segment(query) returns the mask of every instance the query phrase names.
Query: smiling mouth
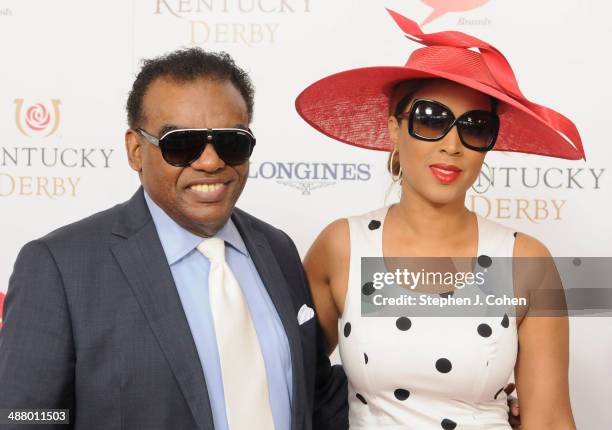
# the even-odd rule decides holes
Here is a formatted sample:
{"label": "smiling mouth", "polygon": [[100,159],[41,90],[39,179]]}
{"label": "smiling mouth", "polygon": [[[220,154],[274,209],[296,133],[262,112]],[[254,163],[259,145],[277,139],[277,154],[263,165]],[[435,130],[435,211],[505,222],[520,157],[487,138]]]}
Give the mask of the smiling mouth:
{"label": "smiling mouth", "polygon": [[216,183],[194,184],[188,187],[189,192],[196,202],[205,203],[216,203],[224,200],[229,189],[228,184],[231,182],[218,182]]}
{"label": "smiling mouth", "polygon": [[222,183],[216,183],[212,184],[196,184],[189,187],[189,189],[190,189],[199,193],[202,193],[207,194],[216,192],[223,188],[226,184]]}
{"label": "smiling mouth", "polygon": [[440,167],[436,166],[430,166],[431,168],[443,173],[458,173],[461,171],[459,170],[453,170]]}
{"label": "smiling mouth", "polygon": [[455,166],[445,165],[441,165],[431,165],[429,166],[434,177],[442,184],[449,184],[455,181],[461,174],[462,170]]}

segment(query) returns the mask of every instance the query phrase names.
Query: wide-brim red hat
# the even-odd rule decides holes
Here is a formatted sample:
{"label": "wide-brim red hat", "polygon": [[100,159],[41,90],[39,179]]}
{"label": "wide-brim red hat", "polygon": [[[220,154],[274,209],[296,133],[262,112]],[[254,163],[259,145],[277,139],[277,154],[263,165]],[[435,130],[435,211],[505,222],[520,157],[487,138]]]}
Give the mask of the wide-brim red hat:
{"label": "wide-brim red hat", "polygon": [[423,33],[417,23],[393,11],[387,10],[409,39],[425,45],[412,53],[404,66],[384,66],[353,69],[334,74],[319,80],[302,91],[295,101],[297,111],[303,119],[316,129],[332,138],[348,144],[369,149],[387,151],[391,150],[387,126],[390,98],[396,85],[404,81],[423,78],[443,78],[477,90],[499,100],[497,112],[500,119],[500,129],[494,150],[528,153],[567,159],[586,159],[579,132],[573,122],[554,110],[531,102],[521,93],[511,66],[501,52],[489,44],[462,32],[450,31],[427,34]]}

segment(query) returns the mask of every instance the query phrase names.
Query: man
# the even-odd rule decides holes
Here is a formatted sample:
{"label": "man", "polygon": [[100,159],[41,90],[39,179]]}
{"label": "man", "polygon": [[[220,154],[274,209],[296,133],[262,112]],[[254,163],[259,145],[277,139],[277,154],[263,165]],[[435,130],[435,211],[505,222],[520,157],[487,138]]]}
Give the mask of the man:
{"label": "man", "polygon": [[193,48],[146,61],[134,84],[127,103],[129,129],[124,134],[129,164],[138,173],[142,186],[129,201],[60,229],[22,248],[9,283],[0,338],[0,409],[69,408],[72,429],[258,429],[265,430],[338,429],[347,428],[346,381],[339,368],[331,368],[296,247],[286,234],[234,207],[248,177],[249,160],[255,141],[249,127],[253,111],[253,88],[248,77],[227,54],[212,54]]}

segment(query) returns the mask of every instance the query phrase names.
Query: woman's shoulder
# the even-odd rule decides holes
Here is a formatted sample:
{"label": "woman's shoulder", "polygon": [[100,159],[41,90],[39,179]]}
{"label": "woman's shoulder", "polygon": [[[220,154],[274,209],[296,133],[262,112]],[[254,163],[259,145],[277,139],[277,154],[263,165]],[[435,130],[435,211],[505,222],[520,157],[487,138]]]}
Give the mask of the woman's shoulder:
{"label": "woman's shoulder", "polygon": [[479,226],[482,226],[489,235],[493,234],[511,236],[514,238],[514,257],[550,257],[550,253],[547,247],[539,240],[533,236],[516,229],[484,217],[478,214]]}
{"label": "woman's shoulder", "polygon": [[369,224],[373,222],[382,224],[384,220],[385,215],[389,208],[388,206],[345,217],[336,219],[327,225],[320,233],[317,240],[320,239],[327,241],[336,241],[340,239],[349,239],[351,225],[357,223],[364,223]]}
{"label": "woman's shoulder", "polygon": [[386,214],[391,206],[392,205],[381,207],[371,210],[350,216],[348,219],[353,222],[356,221],[364,221],[369,222],[373,220],[378,221],[382,223]]}
{"label": "woman's shoulder", "polygon": [[514,257],[551,257],[550,251],[548,249],[541,241],[534,237],[529,235],[522,232],[518,232],[516,236],[514,252]]}
{"label": "woman's shoulder", "polygon": [[479,228],[484,230],[481,234],[491,241],[499,243],[500,242],[511,243],[513,250],[512,255],[515,257],[550,257],[550,253],[547,247],[539,240],[535,237],[509,226],[500,223],[477,214]]}
{"label": "woman's shoulder", "polygon": [[314,260],[321,264],[337,259],[350,252],[349,245],[349,224],[347,218],[339,218],[326,225],[316,238],[308,252],[305,259],[305,263]]}
{"label": "woman's shoulder", "polygon": [[506,235],[510,235],[516,237],[519,232],[515,229],[511,227],[486,217],[474,212],[478,220],[479,229],[483,229],[485,234],[491,235],[492,234],[500,235],[501,234]]}
{"label": "woman's shoulder", "polygon": [[347,217],[337,218],[324,227],[317,237],[313,244],[310,252],[314,252],[317,254],[322,254],[329,258],[334,259],[338,258],[342,260],[347,259],[350,254],[351,229],[358,225],[362,225],[369,229],[374,223],[378,226],[383,224],[386,212],[389,207],[387,206]]}
{"label": "woman's shoulder", "polygon": [[338,218],[328,224],[320,233],[316,241],[322,241],[328,245],[332,245],[341,241],[349,238],[349,218]]}

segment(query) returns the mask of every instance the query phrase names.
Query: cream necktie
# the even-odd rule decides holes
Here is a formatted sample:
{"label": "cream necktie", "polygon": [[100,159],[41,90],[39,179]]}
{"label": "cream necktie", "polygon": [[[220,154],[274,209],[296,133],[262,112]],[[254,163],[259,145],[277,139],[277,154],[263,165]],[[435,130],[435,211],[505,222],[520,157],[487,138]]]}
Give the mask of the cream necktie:
{"label": "cream necktie", "polygon": [[265,364],[247,302],[237,281],[225,260],[225,244],[223,240],[213,237],[204,240],[197,248],[210,262],[210,268],[208,285],[209,289],[210,305],[214,323],[221,368],[227,419],[230,430],[274,430],[274,423],[269,398],[269,394]]}

